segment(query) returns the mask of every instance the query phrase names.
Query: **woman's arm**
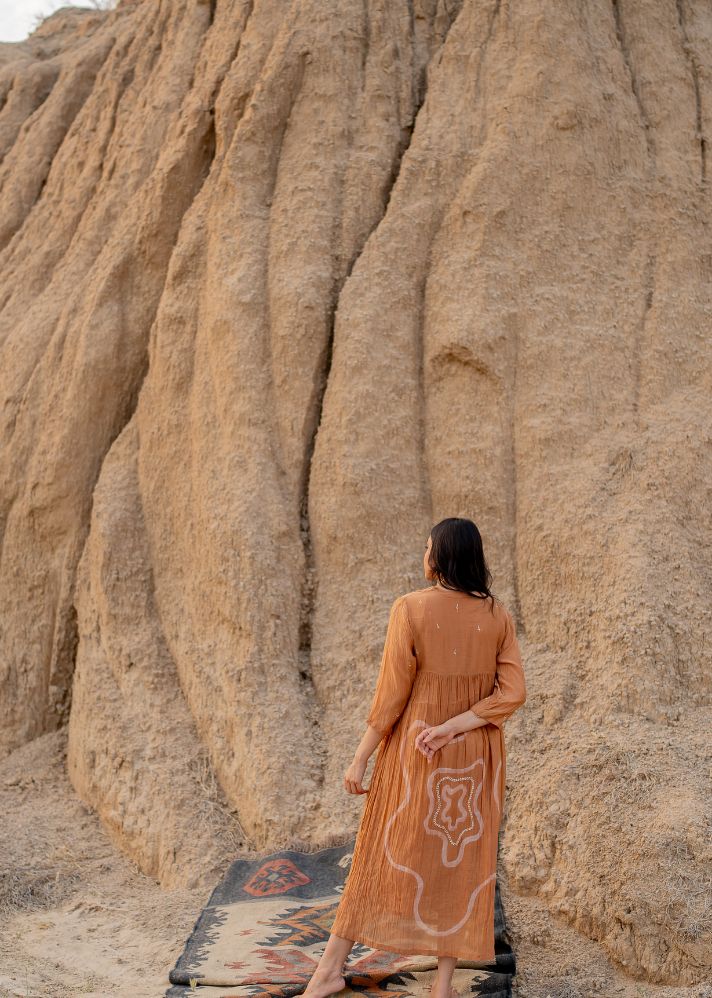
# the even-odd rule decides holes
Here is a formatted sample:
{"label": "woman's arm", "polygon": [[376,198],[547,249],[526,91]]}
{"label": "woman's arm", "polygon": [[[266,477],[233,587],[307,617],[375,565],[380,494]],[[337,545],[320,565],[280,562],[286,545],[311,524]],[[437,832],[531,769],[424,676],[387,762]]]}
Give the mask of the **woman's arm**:
{"label": "woman's arm", "polygon": [[405,596],[400,596],[392,604],[376,687],[369,711],[365,719],[367,725],[379,731],[381,738],[386,738],[391,732],[407,704],[416,676],[417,660],[413,635]]}
{"label": "woman's arm", "polygon": [[513,712],[525,703],[527,695],[526,684],[522,661],[521,651],[517,640],[514,621],[510,612],[506,611],[504,635],[498,651],[494,691],[490,695],[469,706],[475,715],[500,728]]}
{"label": "woman's arm", "polygon": [[369,760],[374,751],[383,738],[382,732],[369,724],[357,749],[352,762],[344,775],[344,787],[349,793],[356,794],[368,793],[368,789],[362,786],[363,777]]}
{"label": "woman's arm", "polygon": [[471,709],[467,710],[451,718],[439,725],[423,728],[415,740],[416,747],[430,759],[436,751],[445,745],[458,735],[467,731],[486,725],[489,721],[476,715]]}
{"label": "woman's arm", "polygon": [[446,724],[453,734],[457,735],[476,728],[481,727],[489,723],[486,719],[475,714],[472,709],[468,709],[463,712],[448,720]]}
{"label": "woman's arm", "polygon": [[344,775],[344,786],[348,793],[367,793],[368,789],[362,787],[362,781],[369,758],[379,743],[389,735],[403,712],[415,680],[417,661],[405,596],[400,596],[392,603],[376,688],[366,720],[367,729],[356,751],[353,761]]}
{"label": "woman's arm", "polygon": [[366,730],[354,756],[354,760],[367,764],[370,757],[384,736],[379,730],[371,725],[369,725]]}

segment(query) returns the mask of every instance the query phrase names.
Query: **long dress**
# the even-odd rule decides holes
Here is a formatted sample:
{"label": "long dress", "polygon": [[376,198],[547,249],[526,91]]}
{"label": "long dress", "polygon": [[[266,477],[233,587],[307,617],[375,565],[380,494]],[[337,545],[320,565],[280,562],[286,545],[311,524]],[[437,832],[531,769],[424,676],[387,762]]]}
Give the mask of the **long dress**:
{"label": "long dress", "polygon": [[[347,877],[331,929],[334,934],[379,949],[406,955],[439,955],[480,962],[494,960],[494,907],[498,836],[505,790],[506,762],[503,723],[526,699],[525,677],[512,614],[502,603],[435,585],[400,595],[392,604],[378,678],[367,722],[382,734]],[[413,743],[422,727],[437,724],[470,709],[489,723],[456,736],[429,760]]]}

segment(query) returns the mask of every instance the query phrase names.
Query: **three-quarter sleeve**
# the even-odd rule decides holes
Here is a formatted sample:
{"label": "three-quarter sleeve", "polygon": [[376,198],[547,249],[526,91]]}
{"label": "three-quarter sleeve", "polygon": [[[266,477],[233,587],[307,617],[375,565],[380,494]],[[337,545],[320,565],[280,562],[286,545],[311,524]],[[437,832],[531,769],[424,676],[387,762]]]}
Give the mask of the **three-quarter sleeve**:
{"label": "three-quarter sleeve", "polygon": [[514,622],[510,612],[506,610],[504,634],[497,652],[496,663],[495,690],[489,696],[471,705],[469,709],[476,715],[501,728],[504,721],[526,701],[526,686],[520,648],[517,640]]}
{"label": "three-quarter sleeve", "polygon": [[391,607],[386,637],[374,695],[366,723],[374,728],[384,737],[388,735],[403,711],[411,693],[416,673],[416,655],[414,641],[405,596],[396,598]]}

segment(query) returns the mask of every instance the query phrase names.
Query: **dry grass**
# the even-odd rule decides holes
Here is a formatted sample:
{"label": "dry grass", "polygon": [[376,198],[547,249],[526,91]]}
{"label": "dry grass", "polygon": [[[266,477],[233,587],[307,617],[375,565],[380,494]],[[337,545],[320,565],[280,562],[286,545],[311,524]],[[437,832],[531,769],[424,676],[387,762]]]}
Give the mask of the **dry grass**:
{"label": "dry grass", "polygon": [[118,0],[88,0],[88,4],[80,4],[76,3],[71,0],[54,0],[45,5],[44,11],[35,14],[31,27],[31,31],[35,31],[38,28],[50,17],[59,10],[65,8],[93,9],[99,11],[107,11],[114,10],[117,6]]}
{"label": "dry grass", "polygon": [[233,852],[243,850],[249,839],[240,823],[237,810],[230,806],[216,777],[207,753],[201,752],[197,757],[188,763],[188,772],[202,792],[195,798],[195,812],[198,819],[208,822],[223,835],[228,849]]}
{"label": "dry grass", "polygon": [[23,910],[40,910],[57,906],[74,894],[81,881],[81,873],[79,869],[57,869],[56,865],[44,867],[33,865],[26,865],[0,870],[0,913],[4,916]]}
{"label": "dry grass", "polygon": [[664,910],[667,924],[683,937],[691,941],[695,941],[712,934],[712,875],[708,867],[706,875],[699,877],[693,864],[694,858],[686,844],[678,840],[669,840],[661,854],[660,867],[665,883],[665,905]]}
{"label": "dry grass", "polygon": [[610,751],[606,750],[596,754],[588,764],[589,773],[594,776],[590,787],[596,799],[605,802],[613,809],[637,808],[652,804],[654,796],[663,783],[660,772],[650,761],[620,750]]}

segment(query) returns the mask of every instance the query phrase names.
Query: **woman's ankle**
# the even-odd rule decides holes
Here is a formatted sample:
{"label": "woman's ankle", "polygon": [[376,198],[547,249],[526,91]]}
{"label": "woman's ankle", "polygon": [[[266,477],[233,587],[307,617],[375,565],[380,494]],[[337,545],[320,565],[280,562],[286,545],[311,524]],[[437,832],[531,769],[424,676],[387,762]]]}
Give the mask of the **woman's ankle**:
{"label": "woman's ankle", "polygon": [[335,965],[331,964],[323,965],[320,964],[315,972],[326,979],[339,976],[343,976],[343,965]]}

